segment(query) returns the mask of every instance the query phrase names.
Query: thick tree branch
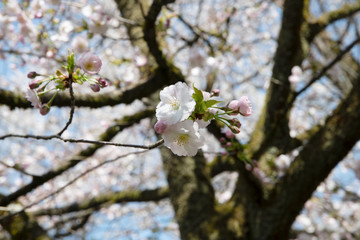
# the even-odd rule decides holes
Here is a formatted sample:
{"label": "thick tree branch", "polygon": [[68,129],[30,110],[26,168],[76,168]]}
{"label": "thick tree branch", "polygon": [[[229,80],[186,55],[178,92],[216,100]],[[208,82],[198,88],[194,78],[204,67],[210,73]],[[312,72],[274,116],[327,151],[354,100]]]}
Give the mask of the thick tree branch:
{"label": "thick tree branch", "polygon": [[[150,52],[155,59],[159,67],[159,70],[173,83],[180,81],[185,82],[184,78],[180,70],[167,60],[161,50],[157,39],[156,26],[156,20],[163,6],[169,3],[174,2],[174,0],[166,1],[154,0],[151,6],[145,19],[145,24],[143,30],[145,40],[148,46]],[[167,83],[171,84],[171,82]]]}
{"label": "thick tree branch", "polygon": [[169,196],[169,191],[167,187],[160,188],[149,190],[130,190],[119,192],[111,192],[100,195],[90,199],[79,201],[64,207],[58,208],[41,209],[33,213],[34,216],[39,216],[46,215],[50,216],[55,215],[60,215],[72,212],[76,212],[85,210],[90,209],[97,209],[101,208],[105,204],[123,203],[130,202],[140,202],[159,201],[164,199]]}
{"label": "thick tree branch", "polygon": [[275,54],[273,71],[271,84],[267,92],[265,103],[259,120],[258,121],[256,127],[249,144],[249,152],[255,159],[259,158],[269,145],[276,146],[280,146],[286,149],[290,138],[289,133],[288,121],[289,117],[289,111],[291,106],[289,99],[291,92],[288,76],[290,75],[292,67],[301,63],[304,57],[304,53],[307,47],[304,43],[301,29],[304,22],[304,13],[308,9],[308,1],[296,1],[286,0],[284,6],[282,24],[278,40],[278,46]]}
{"label": "thick tree branch", "polygon": [[[97,108],[107,106],[114,106],[123,103],[128,104],[134,101],[134,100],[143,98],[160,89],[167,84],[175,83],[175,79],[170,79],[163,73],[161,69],[156,69],[152,77],[145,81],[139,82],[121,90],[110,93],[102,94],[75,94],[76,106],[79,107],[84,107]],[[18,93],[3,89],[0,89],[0,104],[6,105],[12,109],[17,108],[32,108],[30,102],[25,98],[24,94]],[[63,94],[59,93],[53,101],[52,106],[63,107],[67,107],[71,106],[71,98],[69,94]],[[48,102],[52,96],[44,96],[42,99],[43,102]]]}
{"label": "thick tree branch", "polygon": [[[21,214],[12,217],[7,219],[1,223],[2,227],[11,235],[11,239],[14,240],[37,240],[39,239],[44,240],[48,240],[53,239],[48,236],[48,235],[46,231],[37,223],[33,216],[27,213],[22,212]],[[0,217],[7,214],[8,213],[1,210],[0,211]]]}
{"label": "thick tree branch", "polygon": [[189,157],[184,157],[184,158],[176,156],[167,149],[165,148],[161,148],[164,168],[166,173],[169,186],[170,199],[174,208],[176,219],[179,225],[182,239],[207,239],[208,230],[207,227],[214,213],[215,201],[214,192],[210,180],[210,170],[206,167],[206,163],[204,157],[199,155],[193,158]]}
{"label": "thick tree branch", "polygon": [[274,236],[276,229],[288,229],[297,215],[298,215],[307,199],[309,199],[316,188],[328,175],[335,166],[344,158],[354,145],[360,138],[360,111],[357,110],[360,108],[360,75],[358,75],[356,83],[351,91],[328,118],[325,124],[308,142],[292,164],[287,175],[277,184],[272,194],[261,215],[262,222],[259,226],[263,235],[271,225],[271,230],[268,234],[274,239],[283,239],[279,236]]}
{"label": "thick tree branch", "polygon": [[148,12],[150,6],[149,1],[145,0],[116,0],[117,5],[120,12],[122,16],[136,22],[140,24],[138,25],[126,24],[128,34],[130,38],[135,40],[130,41],[134,47],[139,49],[148,59],[147,64],[141,73],[143,75],[147,74],[152,71],[157,67],[157,63],[151,54],[150,54],[148,46],[143,37],[143,32],[142,27],[144,24],[145,18],[144,20],[145,15],[144,14]]}

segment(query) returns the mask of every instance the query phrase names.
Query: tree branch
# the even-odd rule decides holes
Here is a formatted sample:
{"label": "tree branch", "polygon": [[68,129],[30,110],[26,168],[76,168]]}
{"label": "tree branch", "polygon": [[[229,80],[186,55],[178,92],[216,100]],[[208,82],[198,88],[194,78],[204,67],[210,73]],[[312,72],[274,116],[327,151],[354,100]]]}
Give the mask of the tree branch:
{"label": "tree branch", "polygon": [[173,155],[167,148],[162,148],[161,150],[164,168],[166,173],[169,186],[170,199],[175,211],[176,219],[179,225],[182,239],[206,239],[208,238],[200,238],[205,232],[209,233],[207,227],[214,213],[215,201],[214,191],[210,181],[210,172],[203,156],[198,155],[192,158],[190,157],[180,157]]}
{"label": "tree branch", "polygon": [[35,216],[41,216],[46,215],[50,216],[55,215],[60,215],[68,213],[81,211],[93,208],[98,209],[102,207],[102,205],[110,203],[112,204],[114,203],[137,202],[159,201],[164,199],[169,196],[169,191],[167,187],[162,187],[157,189],[147,190],[128,190],[120,192],[111,192],[100,195],[90,199],[79,201],[64,207],[58,208],[41,209],[32,213]]}
{"label": "tree branch", "polygon": [[[137,99],[140,99],[147,96],[169,84],[176,83],[178,79],[170,79],[163,73],[161,69],[156,69],[153,74],[148,80],[139,82],[121,90],[110,93],[102,94],[76,94],[75,98],[77,107],[83,107],[98,108],[106,106],[114,106],[123,103],[128,104]],[[24,94],[18,93],[14,93],[8,90],[0,89],[0,104],[7,105],[10,109],[19,108],[32,108],[30,102],[25,98]],[[67,107],[71,106],[71,97],[67,94],[63,94],[59,93],[52,103],[52,106],[63,107]],[[50,100],[50,96],[44,96],[41,101],[46,102]]]}
{"label": "tree branch", "polygon": [[282,24],[278,40],[278,46],[275,54],[273,71],[271,84],[267,92],[265,103],[249,144],[248,153],[257,159],[266,151],[269,146],[278,146],[286,149],[290,140],[288,123],[289,119],[289,113],[291,105],[289,101],[291,90],[288,78],[291,72],[292,67],[301,63],[306,53],[306,47],[303,43],[302,28],[304,21],[304,13],[308,9],[308,1],[296,1],[286,0],[284,6]]}
{"label": "tree branch", "polygon": [[267,236],[277,240],[277,236],[272,236],[277,229],[288,229],[295,218],[298,215],[307,199],[309,199],[316,188],[328,175],[335,166],[344,158],[354,145],[360,138],[360,111],[357,110],[360,108],[360,76],[358,73],[356,83],[351,91],[328,118],[325,124],[308,142],[298,156],[291,165],[287,175],[280,180],[271,195],[261,215],[262,223],[259,229],[262,229],[262,234],[267,231],[270,225],[272,229]]}
{"label": "tree branch", "polygon": [[316,35],[326,28],[328,26],[338,20],[340,20],[351,16],[355,14],[360,11],[360,1],[358,0],[356,2],[352,3],[345,4],[340,8],[336,10],[329,12],[326,13],[321,16],[315,21],[308,24],[310,31],[308,35],[307,39],[310,43],[314,39]]}
{"label": "tree branch", "polygon": [[[1,223],[2,227],[11,235],[11,239],[14,240],[25,240],[23,239],[32,240],[40,239],[45,240],[49,240],[53,239],[48,236],[46,231],[37,223],[32,215],[22,212],[22,213],[16,216],[7,219]],[[1,210],[0,211],[0,217],[3,217],[2,216],[7,213]]]}
{"label": "tree branch", "polygon": [[[93,145],[87,148],[71,158],[63,165],[59,167],[33,179],[30,183],[22,187],[16,191],[6,196],[0,198],[0,206],[5,206],[14,201],[19,197],[26,194],[46,182],[60,175],[64,172],[73,167],[88,157],[93,155],[97,150],[104,145],[98,144],[97,145]],[[124,117],[124,119],[119,121],[115,124],[107,129],[104,133],[99,136],[100,141],[108,141],[115,137],[119,132],[128,127],[138,122],[142,119],[148,117],[152,115],[154,111],[152,110],[143,111],[133,116]]]}
{"label": "tree branch", "polygon": [[320,79],[321,77],[325,75],[328,70],[330,69],[343,58],[346,53],[350,52],[353,47],[357,44],[360,43],[360,38],[357,38],[351,43],[341,51],[340,51],[336,57],[325,66],[316,74],[313,77],[305,86],[293,95],[293,101],[295,101],[295,98],[310,87],[313,83]]}

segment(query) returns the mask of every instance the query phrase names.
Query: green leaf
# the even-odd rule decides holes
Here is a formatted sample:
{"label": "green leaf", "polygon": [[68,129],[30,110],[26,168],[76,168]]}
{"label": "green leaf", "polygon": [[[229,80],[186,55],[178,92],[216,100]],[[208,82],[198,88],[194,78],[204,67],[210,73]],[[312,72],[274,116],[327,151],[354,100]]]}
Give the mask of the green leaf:
{"label": "green leaf", "polygon": [[194,100],[198,103],[198,102],[202,102],[203,100],[203,95],[202,91],[198,89],[193,85],[194,90],[195,92],[192,96]]}
{"label": "green leaf", "polygon": [[73,72],[75,67],[74,54],[73,52],[67,56],[67,69],[69,73],[70,76]]}
{"label": "green leaf", "polygon": [[207,108],[211,107],[219,103],[221,103],[221,101],[213,100],[208,100],[204,102]]}

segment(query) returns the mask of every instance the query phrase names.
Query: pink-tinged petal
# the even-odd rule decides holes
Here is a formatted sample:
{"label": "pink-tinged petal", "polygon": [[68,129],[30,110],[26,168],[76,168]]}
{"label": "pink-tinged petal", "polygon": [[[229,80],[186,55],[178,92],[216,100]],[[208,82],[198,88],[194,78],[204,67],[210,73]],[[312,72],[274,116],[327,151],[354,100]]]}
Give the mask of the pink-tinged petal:
{"label": "pink-tinged petal", "polygon": [[32,106],[35,108],[39,108],[43,105],[42,104],[40,100],[35,91],[34,91],[30,89],[28,89],[25,96],[28,101],[31,102]]}
{"label": "pink-tinged petal", "polygon": [[154,126],[155,131],[159,134],[163,134],[165,131],[167,127],[167,126],[164,122],[160,121],[157,121],[155,125]]}
{"label": "pink-tinged petal", "polygon": [[240,105],[239,110],[240,114],[244,116],[249,116],[253,113],[250,100],[245,96],[242,96],[239,101],[240,101]]}
{"label": "pink-tinged petal", "polygon": [[225,133],[225,136],[229,139],[230,139],[234,138],[235,134],[229,129],[227,129]]}
{"label": "pink-tinged petal", "polygon": [[88,74],[92,74],[90,75],[96,74],[100,71],[102,64],[102,62],[100,58],[96,55],[89,52],[87,52],[82,55],[79,61],[81,67],[83,71],[87,73]]}

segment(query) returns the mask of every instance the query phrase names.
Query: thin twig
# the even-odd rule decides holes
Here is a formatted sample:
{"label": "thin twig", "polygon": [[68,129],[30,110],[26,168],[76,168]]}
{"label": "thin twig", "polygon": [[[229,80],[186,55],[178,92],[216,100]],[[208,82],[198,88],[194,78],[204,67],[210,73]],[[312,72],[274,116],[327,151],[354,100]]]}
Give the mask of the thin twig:
{"label": "thin twig", "polygon": [[8,134],[3,136],[2,137],[1,135],[0,140],[13,137],[14,138],[28,138],[40,140],[45,140],[58,139],[64,142],[81,143],[97,144],[102,145],[108,145],[122,147],[136,148],[145,149],[150,149],[148,150],[155,148],[159,146],[164,142],[163,139],[160,140],[152,144],[148,145],[127,144],[105,141],[100,141],[83,139],[65,138],[62,137],[58,135],[51,135],[47,136],[39,135],[26,135],[12,134]]}
{"label": "thin twig", "polygon": [[294,94],[293,100],[294,98],[294,101],[296,97],[306,90],[315,82],[323,76],[324,76],[326,72],[330,69],[338,62],[342,59],[344,55],[350,51],[356,44],[360,43],[360,38],[357,38],[349,45],[343,50],[327,65],[322,68],[321,71],[316,74],[315,75],[304,87]]}
{"label": "thin twig", "polygon": [[20,166],[16,164],[12,166],[2,161],[0,161],[0,165],[1,164],[8,168],[11,168],[25,175],[32,177],[36,177],[38,176],[29,173],[23,170]]}
{"label": "thin twig", "polygon": [[137,152],[133,152],[121,155],[113,159],[107,160],[96,165],[95,166],[88,169],[79,175],[74,178],[63,186],[47,195],[32,203],[23,207],[21,210],[13,212],[7,215],[0,217],[0,222],[10,217],[12,217],[18,214],[23,212],[27,209],[39,204],[40,203],[48,198],[53,196],[59,193],[82,177],[100,167],[106,164],[113,162],[117,160],[128,156],[132,154],[140,154],[145,152],[149,150],[144,150]]}
{"label": "thin twig", "polygon": [[69,79],[69,89],[71,100],[71,107],[69,119],[64,128],[59,132],[55,135],[61,136],[66,130],[69,127],[72,122],[73,117],[75,109],[75,100],[74,93],[72,85],[73,81],[72,76],[70,76]]}

